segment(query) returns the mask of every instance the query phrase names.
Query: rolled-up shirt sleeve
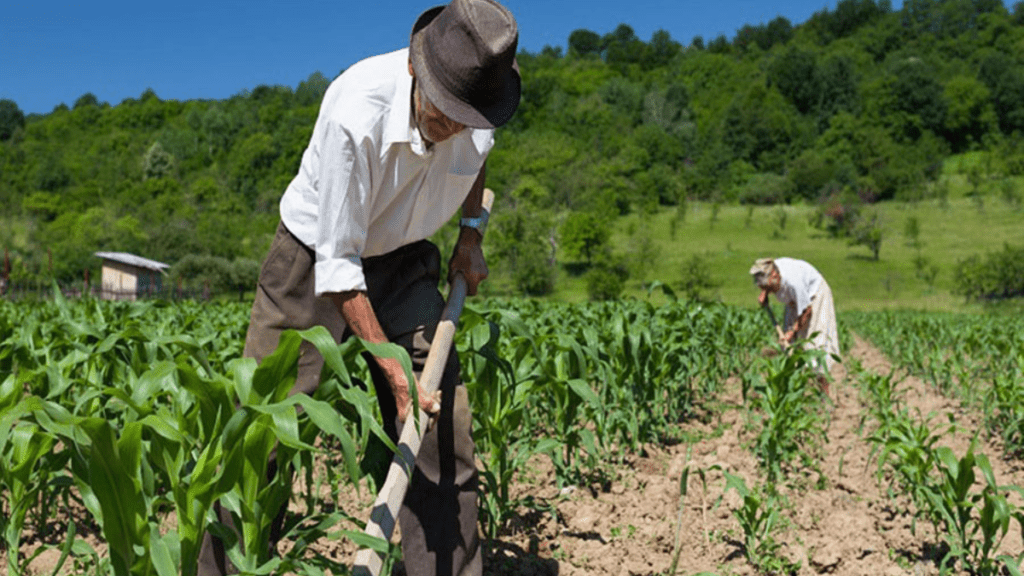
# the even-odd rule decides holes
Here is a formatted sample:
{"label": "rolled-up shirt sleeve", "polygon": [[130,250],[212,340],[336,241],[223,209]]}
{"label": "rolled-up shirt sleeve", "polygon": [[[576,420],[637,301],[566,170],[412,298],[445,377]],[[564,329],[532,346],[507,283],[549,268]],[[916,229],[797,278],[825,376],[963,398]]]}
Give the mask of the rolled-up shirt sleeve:
{"label": "rolled-up shirt sleeve", "polygon": [[338,124],[333,122],[326,125],[318,148],[320,152],[319,197],[319,218],[317,223],[315,277],[315,292],[317,296],[327,293],[366,289],[361,258],[366,241],[372,203],[369,157],[363,143],[355,139],[350,132]]}

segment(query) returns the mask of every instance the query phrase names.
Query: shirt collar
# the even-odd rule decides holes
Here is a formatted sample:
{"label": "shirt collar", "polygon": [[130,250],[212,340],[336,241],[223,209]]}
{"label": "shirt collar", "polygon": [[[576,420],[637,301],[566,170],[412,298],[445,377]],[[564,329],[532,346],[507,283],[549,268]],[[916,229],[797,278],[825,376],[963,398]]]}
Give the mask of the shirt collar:
{"label": "shirt collar", "polygon": [[411,103],[412,95],[412,77],[404,67],[396,78],[394,92],[392,96],[392,105],[386,122],[384,134],[384,145],[408,142],[414,153],[422,156],[429,152],[425,142],[415,125]]}

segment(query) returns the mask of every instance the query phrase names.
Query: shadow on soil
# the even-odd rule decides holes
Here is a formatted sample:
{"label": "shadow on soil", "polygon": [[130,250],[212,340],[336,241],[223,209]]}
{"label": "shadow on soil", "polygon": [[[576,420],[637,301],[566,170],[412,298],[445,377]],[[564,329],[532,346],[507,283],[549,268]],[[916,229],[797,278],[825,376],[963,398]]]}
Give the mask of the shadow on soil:
{"label": "shadow on soil", "polygon": [[486,541],[484,548],[484,573],[493,576],[559,576],[559,563],[555,560],[539,556],[537,550],[539,543],[535,538],[531,538],[530,543],[531,550],[525,550],[516,545],[499,541]]}

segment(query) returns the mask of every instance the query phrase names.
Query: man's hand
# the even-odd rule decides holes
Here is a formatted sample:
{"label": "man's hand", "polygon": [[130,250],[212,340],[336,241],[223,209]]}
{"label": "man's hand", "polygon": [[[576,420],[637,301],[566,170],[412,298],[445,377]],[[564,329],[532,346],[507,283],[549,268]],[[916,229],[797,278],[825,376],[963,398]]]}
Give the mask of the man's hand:
{"label": "man's hand", "polygon": [[[409,392],[408,383],[401,365],[396,361],[390,362],[386,359],[377,359],[385,373],[395,399],[399,421],[404,423],[412,410],[412,404]],[[436,389],[433,394],[429,394],[416,382],[418,393],[419,407],[432,418],[440,413],[441,391]]]}
{"label": "man's hand", "polygon": [[462,273],[466,281],[468,295],[476,295],[478,284],[487,277],[489,272],[481,247],[482,236],[478,231],[472,228],[462,227],[460,231],[459,237],[454,249],[449,265],[448,281],[451,282],[456,273]]}
{"label": "man's hand", "polygon": [[758,297],[758,302],[760,306],[765,306],[768,301],[768,290],[762,290]]}

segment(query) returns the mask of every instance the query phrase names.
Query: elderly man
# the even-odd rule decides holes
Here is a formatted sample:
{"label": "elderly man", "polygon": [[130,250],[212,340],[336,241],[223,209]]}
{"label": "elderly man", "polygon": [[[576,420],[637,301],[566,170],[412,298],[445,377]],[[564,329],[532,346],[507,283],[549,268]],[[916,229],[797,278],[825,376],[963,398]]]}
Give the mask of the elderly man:
{"label": "elderly man", "polygon": [[[395,342],[408,349],[418,379],[444,303],[439,288],[440,253],[427,239],[462,206],[461,231],[448,269],[464,273],[469,295],[488,274],[480,244],[485,221],[480,217],[487,156],[494,142],[494,129],[508,122],[519,104],[521,83],[515,56],[518,38],[517,24],[509,11],[493,0],[456,0],[423,12],[412,29],[410,47],[356,63],[329,85],[298,173],[284,192],[280,205],[281,222],[260,273],[244,354],[261,360],[275,349],[282,331],[325,325],[339,341],[351,334],[372,342]],[[450,354],[438,395],[419,394],[421,408],[436,416],[436,423],[423,440],[416,468],[399,517],[406,570],[410,576],[478,575],[483,571],[477,533],[477,483],[468,396],[460,380],[457,354]],[[406,379],[398,361],[376,357],[370,365],[388,432],[397,439],[397,426],[412,410]],[[312,393],[318,386],[323,359],[305,342],[294,392]],[[200,575],[228,571],[218,539],[204,541]]]}
{"label": "elderly man", "polygon": [[824,277],[810,264],[802,260],[781,257],[758,259],[750,270],[754,282],[761,290],[758,299],[760,305],[767,306],[769,294],[774,293],[776,297],[785,307],[783,344],[787,345],[798,339],[811,338],[810,346],[826,353],[824,366],[816,366],[822,377],[822,387],[828,394],[827,376],[834,361],[832,355],[839,355],[837,327],[832,292]]}

